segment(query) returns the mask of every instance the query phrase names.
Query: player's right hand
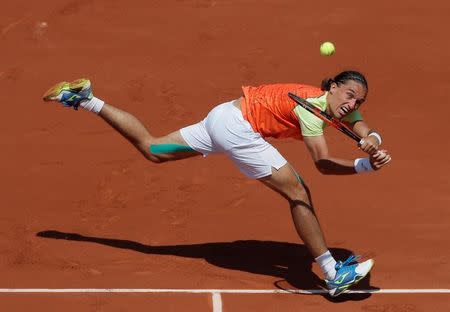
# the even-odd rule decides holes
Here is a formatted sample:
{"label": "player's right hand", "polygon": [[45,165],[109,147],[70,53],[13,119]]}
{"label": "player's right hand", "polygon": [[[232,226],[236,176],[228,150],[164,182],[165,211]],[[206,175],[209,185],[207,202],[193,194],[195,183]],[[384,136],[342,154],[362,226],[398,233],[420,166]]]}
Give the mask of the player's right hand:
{"label": "player's right hand", "polygon": [[367,136],[360,141],[358,145],[361,150],[370,155],[374,154],[378,149],[380,144],[379,143],[378,139],[373,136]]}
{"label": "player's right hand", "polygon": [[388,152],[387,150],[379,150],[374,153],[370,155],[370,161],[371,165],[374,170],[379,170],[391,161],[391,157]]}

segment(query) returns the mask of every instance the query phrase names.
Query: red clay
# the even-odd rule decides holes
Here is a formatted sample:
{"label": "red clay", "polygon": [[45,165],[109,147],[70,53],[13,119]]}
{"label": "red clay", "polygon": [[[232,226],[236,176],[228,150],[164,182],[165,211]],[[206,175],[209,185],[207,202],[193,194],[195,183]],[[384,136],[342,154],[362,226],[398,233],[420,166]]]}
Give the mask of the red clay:
{"label": "red clay", "polygon": [[[360,287],[397,288],[450,288],[449,223],[450,150],[446,141],[449,107],[445,97],[450,85],[447,36],[450,5],[444,0],[396,2],[384,1],[311,2],[262,0],[234,1],[97,1],[44,0],[37,2],[19,0],[2,4],[0,15],[0,76],[3,119],[0,125],[2,208],[0,223],[0,258],[1,288],[199,288],[272,289],[280,279],[295,287],[316,287],[315,268],[295,233],[285,201],[259,183],[245,179],[225,157],[197,158],[158,166],[145,161],[129,144],[99,119],[85,112],[75,112],[41,100],[42,93],[55,82],[88,76],[94,83],[94,94],[139,116],[154,135],[162,135],[199,120],[215,105],[241,96],[240,86],[277,82],[297,82],[317,85],[325,77],[348,68],[364,71],[369,81],[369,97],[362,110],[369,124],[383,133],[385,147],[393,154],[392,164],[376,174],[347,177],[322,177],[314,168],[303,143],[289,140],[273,142],[308,182],[330,248],[371,256],[377,262],[369,279]],[[350,307],[364,311],[444,311],[448,295],[373,295],[333,305],[322,296],[223,295],[224,311],[297,311],[307,306],[312,312],[332,308],[338,312]],[[43,295],[0,295],[3,310],[83,310],[99,303],[106,310],[173,310],[212,311],[209,295],[141,295],[137,296]],[[360,156],[353,142],[329,128],[329,143],[335,155],[355,157]],[[326,58],[319,55],[319,44],[325,40],[336,43],[336,55]]]}

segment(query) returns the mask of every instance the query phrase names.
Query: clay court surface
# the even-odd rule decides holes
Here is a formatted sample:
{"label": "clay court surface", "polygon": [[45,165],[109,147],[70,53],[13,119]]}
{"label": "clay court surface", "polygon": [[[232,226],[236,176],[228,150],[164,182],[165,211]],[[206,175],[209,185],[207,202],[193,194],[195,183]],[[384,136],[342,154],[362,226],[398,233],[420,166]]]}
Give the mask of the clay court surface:
{"label": "clay court surface", "polygon": [[[450,4],[446,1],[366,1],[216,0],[155,1],[81,0],[4,1],[0,14],[0,100],[2,107],[0,169],[1,173],[0,262],[0,311],[352,311],[385,312],[448,311],[450,303],[450,207],[450,149],[448,144],[450,75],[448,31],[450,27]],[[92,114],[70,110],[41,100],[41,94],[58,81],[86,77],[92,79],[95,95],[138,116],[154,135],[162,135],[200,120],[213,106],[241,96],[241,86],[289,81],[317,85],[323,79],[347,68],[365,72],[369,82],[369,96],[361,111],[369,124],[383,133],[385,147],[392,153],[392,164],[376,174],[343,177],[323,176],[316,171],[303,143],[291,140],[273,142],[309,184],[317,212],[332,252],[343,258],[352,252],[376,259],[371,275],[358,286],[362,293],[348,294],[333,300],[320,294],[240,293],[248,290],[321,289],[320,273],[295,232],[285,200],[258,182],[247,180],[224,156],[201,157],[160,165],[149,163],[109,126]],[[328,140],[333,154],[343,157],[362,157],[351,140],[328,128]],[[187,290],[183,292],[54,293],[59,289],[108,289]],[[337,54],[328,58],[319,55],[319,43],[329,40],[336,44]],[[26,289],[51,289],[40,292],[9,293]],[[428,289],[430,293],[407,293],[419,289]],[[382,290],[405,290],[392,294]]]}

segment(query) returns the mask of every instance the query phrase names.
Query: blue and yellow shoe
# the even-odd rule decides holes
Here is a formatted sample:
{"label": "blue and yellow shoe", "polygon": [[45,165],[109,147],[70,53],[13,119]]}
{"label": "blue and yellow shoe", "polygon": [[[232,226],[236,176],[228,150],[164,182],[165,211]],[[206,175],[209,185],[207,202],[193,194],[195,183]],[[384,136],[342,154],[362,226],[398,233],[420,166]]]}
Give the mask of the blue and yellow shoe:
{"label": "blue and yellow shoe", "polygon": [[368,274],[373,266],[375,262],[371,259],[358,264],[357,260],[360,257],[352,255],[347,260],[343,262],[339,261],[336,265],[336,277],[332,280],[325,280],[329,293],[333,298],[339,295],[348,291],[348,288],[356,284]]}
{"label": "blue and yellow shoe", "polygon": [[90,80],[82,78],[71,82],[61,82],[55,85],[48,90],[43,96],[43,101],[57,101],[67,107],[73,107],[76,111],[82,101],[92,99],[93,95]]}

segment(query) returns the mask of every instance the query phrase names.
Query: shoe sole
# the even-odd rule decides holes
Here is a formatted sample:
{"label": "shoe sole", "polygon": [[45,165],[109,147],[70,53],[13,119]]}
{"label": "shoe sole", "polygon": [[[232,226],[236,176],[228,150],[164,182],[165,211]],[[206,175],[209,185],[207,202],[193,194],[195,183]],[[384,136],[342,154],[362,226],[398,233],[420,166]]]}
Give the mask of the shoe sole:
{"label": "shoe sole", "polygon": [[342,294],[350,292],[349,291],[348,287],[349,288],[357,284],[363,279],[367,276],[367,275],[372,269],[374,265],[374,260],[372,259],[366,261],[370,261],[370,266],[366,273],[356,278],[354,282],[346,286],[343,290],[336,294],[336,290],[337,292],[338,288],[336,288],[329,290],[329,293],[331,297],[336,297]]}
{"label": "shoe sole", "polygon": [[64,91],[68,91],[77,92],[81,91],[84,87],[89,86],[90,82],[88,79],[81,78],[83,79],[78,79],[71,82],[62,82],[58,83],[45,92],[43,96],[43,100],[46,101],[58,101],[58,97],[61,92]]}

